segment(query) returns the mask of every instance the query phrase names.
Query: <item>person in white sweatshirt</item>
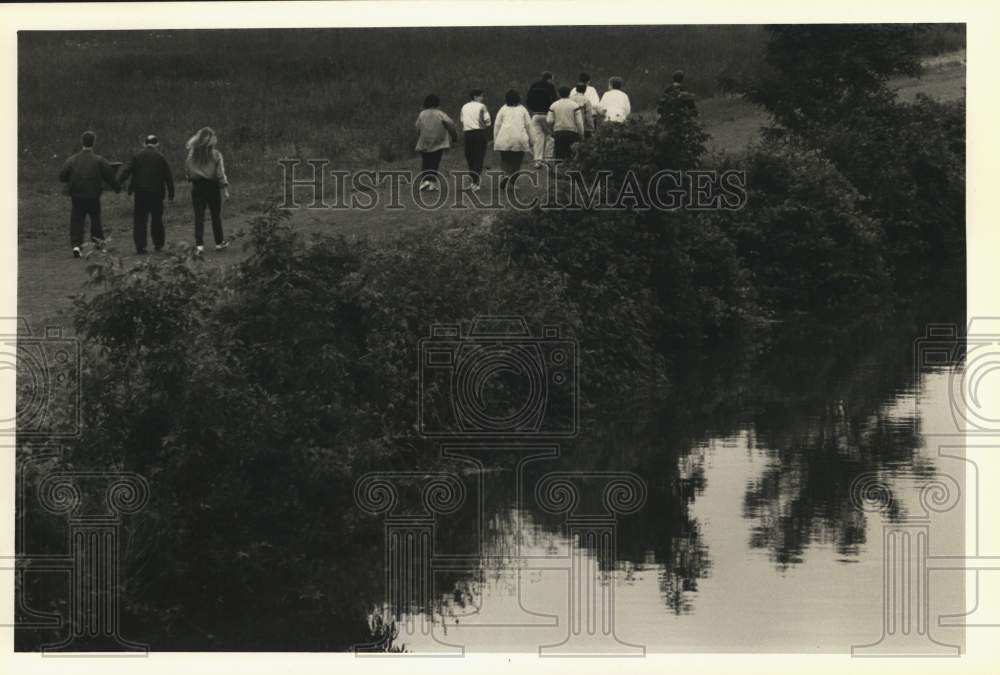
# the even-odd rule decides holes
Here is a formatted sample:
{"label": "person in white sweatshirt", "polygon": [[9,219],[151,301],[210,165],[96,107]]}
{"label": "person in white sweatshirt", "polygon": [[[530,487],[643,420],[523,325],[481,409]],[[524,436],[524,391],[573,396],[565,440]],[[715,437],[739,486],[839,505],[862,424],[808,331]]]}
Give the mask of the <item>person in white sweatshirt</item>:
{"label": "person in white sweatshirt", "polygon": [[521,98],[517,90],[509,90],[505,96],[505,104],[497,113],[493,128],[494,140],[494,150],[500,153],[501,167],[505,175],[501,181],[501,187],[505,187],[508,181],[518,173],[526,152],[532,151],[531,130],[531,116],[521,102]]}
{"label": "person in white sweatshirt", "polygon": [[631,112],[630,101],[628,96],[621,88],[623,84],[622,78],[618,76],[614,76],[609,79],[609,89],[602,97],[599,104],[599,110],[604,121],[609,122],[621,123],[625,121]]}
{"label": "person in white sweatshirt", "polygon": [[595,110],[599,107],[600,99],[596,88],[591,85],[591,78],[589,74],[585,72],[581,72],[579,77],[578,82],[586,87],[583,93],[590,102],[593,109]]}

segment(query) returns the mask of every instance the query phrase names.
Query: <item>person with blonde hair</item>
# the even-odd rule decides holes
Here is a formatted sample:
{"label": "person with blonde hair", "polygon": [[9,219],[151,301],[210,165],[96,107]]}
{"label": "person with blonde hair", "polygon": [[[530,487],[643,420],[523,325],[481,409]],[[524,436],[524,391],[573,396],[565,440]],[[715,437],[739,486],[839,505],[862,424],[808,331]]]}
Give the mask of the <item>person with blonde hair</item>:
{"label": "person with blonde hair", "polygon": [[210,212],[216,251],[220,251],[228,247],[229,242],[224,238],[221,215],[221,206],[222,196],[229,198],[228,183],[222,155],[216,148],[218,140],[214,130],[209,127],[202,127],[187,143],[188,154],[185,165],[187,176],[192,186],[192,203],[194,208],[196,253],[200,255],[203,251],[204,215],[206,205]]}

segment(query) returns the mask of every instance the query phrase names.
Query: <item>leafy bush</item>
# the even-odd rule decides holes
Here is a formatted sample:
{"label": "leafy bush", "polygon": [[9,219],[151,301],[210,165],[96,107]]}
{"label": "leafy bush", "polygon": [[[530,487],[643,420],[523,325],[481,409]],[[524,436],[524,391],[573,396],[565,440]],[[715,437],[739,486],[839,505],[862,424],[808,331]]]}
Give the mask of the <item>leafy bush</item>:
{"label": "leafy bush", "polygon": [[900,102],[888,82],[893,75],[913,75],[921,73],[920,55],[927,51],[929,37],[956,33],[921,25],[865,26],[768,26],[769,38],[764,54],[768,70],[728,84],[771,113],[772,123],[765,136],[819,150],[861,194],[860,209],[881,223],[885,255],[893,272],[896,288],[904,293],[923,281],[945,276],[953,283],[964,280],[965,210],[965,102],[942,103],[920,95],[913,104]]}
{"label": "leafy bush", "polygon": [[862,198],[831,162],[814,151],[804,150],[791,144],[771,144],[752,149],[741,163],[747,175],[748,191],[746,207],[737,212],[712,214],[728,234],[753,275],[753,287],[757,290],[761,304],[773,317],[784,318],[809,316],[819,321],[834,317],[859,316],[886,300],[891,278],[883,260],[880,224],[861,210]]}
{"label": "leafy bush", "polygon": [[863,209],[882,223],[885,230],[884,250],[894,269],[898,284],[903,290],[926,278],[937,279],[936,270],[946,270],[961,266],[965,252],[965,101],[942,103],[921,95],[912,103],[882,102],[857,109],[848,116],[818,131],[808,139],[826,155],[866,199],[862,203]]}

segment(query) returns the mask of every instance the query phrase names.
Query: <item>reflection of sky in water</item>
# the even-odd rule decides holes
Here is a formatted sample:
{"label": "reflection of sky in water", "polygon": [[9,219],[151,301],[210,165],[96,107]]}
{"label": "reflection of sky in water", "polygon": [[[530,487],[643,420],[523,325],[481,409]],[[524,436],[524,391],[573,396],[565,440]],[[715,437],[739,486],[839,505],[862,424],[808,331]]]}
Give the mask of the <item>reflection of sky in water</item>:
{"label": "reflection of sky in water", "polygon": [[[799,505],[796,481],[823,481],[822,465],[796,464],[796,453],[765,447],[752,429],[727,437],[712,438],[681,459],[681,474],[697,465],[704,471],[705,489],[694,500],[689,514],[700,526],[701,543],[710,561],[695,590],[690,590],[650,553],[642,560],[623,561],[612,575],[599,573],[593,554],[577,549],[567,536],[538,524],[529,513],[506,512],[495,516],[486,528],[493,531],[492,559],[447,597],[433,619],[433,637],[403,630],[396,641],[415,653],[448,651],[444,644],[464,645],[467,651],[531,651],[564,641],[567,634],[570,561],[614,586],[615,632],[622,642],[646,646],[648,651],[744,651],[849,653],[852,645],[875,642],[882,633],[882,515],[855,511],[848,505],[811,504],[804,544],[784,559],[775,556],[774,538],[781,541],[800,520],[789,517]],[[955,431],[948,403],[948,373],[940,372],[922,376],[918,391],[901,391],[863,426],[864,442],[878,442],[878,433],[905,438],[911,433],[918,446],[907,461],[888,462],[884,470],[903,515],[920,513],[919,488],[930,479],[929,466],[964,483],[964,462],[938,456],[933,436]],[[932,634],[946,643],[963,643],[961,630],[937,626],[936,614],[961,612],[964,599],[963,574],[937,571],[931,577]],[[958,554],[963,550],[963,502],[956,509],[931,517],[931,555]],[[846,427],[842,438],[827,439],[827,445],[848,459],[858,450]],[[514,558],[518,537],[527,560]],[[837,434],[837,421],[819,427]],[[848,522],[848,527],[828,528],[828,522]],[[822,513],[831,508],[850,510],[847,514]],[[757,490],[762,499],[747,500]],[[665,592],[679,596],[665,602]],[[598,587],[599,598],[609,590]],[[841,415],[834,404],[832,416]]]}

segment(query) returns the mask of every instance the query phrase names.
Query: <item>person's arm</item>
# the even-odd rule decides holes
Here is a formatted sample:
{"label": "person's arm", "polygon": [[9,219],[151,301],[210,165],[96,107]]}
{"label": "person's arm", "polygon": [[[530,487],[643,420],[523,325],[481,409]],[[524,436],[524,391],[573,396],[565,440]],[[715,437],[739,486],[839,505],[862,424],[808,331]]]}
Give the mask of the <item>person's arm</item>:
{"label": "person's arm", "polygon": [[554,126],[555,118],[554,113],[550,107],[546,115],[546,122],[550,130]]}
{"label": "person's arm", "polygon": [[577,106],[574,112],[574,119],[577,130],[578,135],[582,138],[584,134],[583,111],[581,106]]}
{"label": "person's arm", "polygon": [[217,166],[216,169],[216,175],[221,187],[222,187],[224,196],[228,199],[230,195],[228,189],[228,179],[225,172],[224,162],[222,154],[216,151]]}
{"label": "person's arm", "polygon": [[110,186],[113,188],[116,193],[121,191],[121,187],[115,175],[115,171],[105,159],[101,158],[99,164],[99,168],[102,179]]}
{"label": "person's arm", "polygon": [[[124,186],[134,170],[134,165],[136,161],[136,157],[134,156],[129,163],[122,170],[119,180],[121,186]],[[133,194],[133,186],[130,181],[127,191],[129,195]]]}
{"label": "person's arm", "polygon": [[623,108],[625,117],[629,115],[631,111],[630,104],[630,99],[626,94],[624,97],[624,104]]}
{"label": "person's arm", "polygon": [[505,113],[505,109],[501,108],[498,112],[493,127],[493,139],[495,144],[498,132],[500,128],[504,122],[506,114]]}
{"label": "person's arm", "polygon": [[63,165],[59,173],[59,180],[62,182],[69,182],[72,172],[72,157],[66,160]]}
{"label": "person's arm", "polygon": [[489,112],[485,105],[481,109],[481,117],[482,125],[484,129],[490,127],[492,123],[491,117]]}
{"label": "person's arm", "polygon": [[171,169],[169,164],[164,157],[163,162],[165,185],[167,190],[168,198],[172,201],[175,195],[175,187]]}
{"label": "person's arm", "polygon": [[448,132],[451,139],[452,143],[457,143],[458,139],[458,134],[456,126],[453,120],[445,113],[442,113],[442,122]]}

